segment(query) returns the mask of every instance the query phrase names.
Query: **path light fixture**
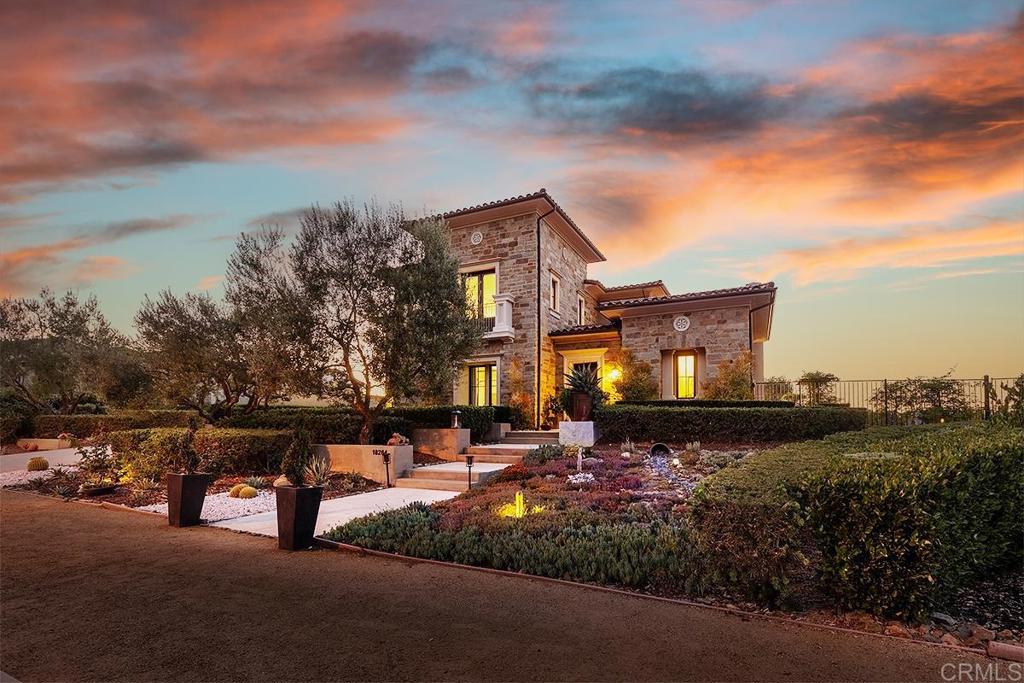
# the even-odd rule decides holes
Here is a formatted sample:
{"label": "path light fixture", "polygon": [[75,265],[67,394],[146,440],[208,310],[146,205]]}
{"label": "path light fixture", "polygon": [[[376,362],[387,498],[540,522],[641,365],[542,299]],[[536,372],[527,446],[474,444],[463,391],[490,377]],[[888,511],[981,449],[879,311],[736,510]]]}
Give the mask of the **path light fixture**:
{"label": "path light fixture", "polygon": [[391,455],[390,450],[386,449],[382,449],[382,457],[385,471],[386,479],[386,488],[391,488],[390,479],[390,469]]}
{"label": "path light fixture", "polygon": [[465,455],[465,459],[467,468],[467,474],[468,478],[467,485],[467,489],[472,488],[472,470],[474,459],[474,455]]}
{"label": "path light fixture", "polygon": [[459,429],[461,426],[461,411],[457,410],[453,410],[451,413],[451,429]]}

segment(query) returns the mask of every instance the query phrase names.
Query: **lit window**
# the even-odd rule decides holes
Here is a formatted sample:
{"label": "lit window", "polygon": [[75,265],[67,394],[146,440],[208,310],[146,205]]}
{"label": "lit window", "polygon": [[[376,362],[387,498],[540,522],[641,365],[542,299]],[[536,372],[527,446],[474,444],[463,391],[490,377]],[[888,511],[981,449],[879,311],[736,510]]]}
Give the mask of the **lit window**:
{"label": "lit window", "polygon": [[585,301],[583,296],[578,296],[578,325],[585,325]]}
{"label": "lit window", "polygon": [[695,398],[696,380],[696,355],[693,353],[684,353],[676,354],[675,363],[676,398],[683,399]]}
{"label": "lit window", "polygon": [[550,301],[549,303],[551,310],[558,311],[560,307],[560,279],[553,272],[551,275],[551,280]]}
{"label": "lit window", "polygon": [[498,404],[498,397],[496,363],[485,365],[474,365],[469,367],[469,404],[475,406],[492,406]]}
{"label": "lit window", "polygon": [[496,314],[494,299],[497,287],[496,272],[492,270],[472,273],[463,276],[467,302],[471,316],[478,318],[494,318]]}

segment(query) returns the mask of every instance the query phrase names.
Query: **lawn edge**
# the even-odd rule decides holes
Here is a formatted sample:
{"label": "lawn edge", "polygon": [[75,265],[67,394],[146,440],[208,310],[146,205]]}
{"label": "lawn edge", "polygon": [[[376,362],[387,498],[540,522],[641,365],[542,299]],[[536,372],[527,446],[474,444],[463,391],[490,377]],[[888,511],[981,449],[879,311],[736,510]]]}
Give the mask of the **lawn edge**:
{"label": "lawn edge", "polygon": [[990,658],[987,649],[981,650],[909,638],[904,638],[843,627],[804,621],[777,615],[746,611],[741,609],[707,604],[690,600],[653,595],[600,585],[497,569],[416,557],[363,548],[359,546],[334,541],[318,536],[314,540],[314,547],[336,551],[381,558],[410,563],[418,563],[472,571],[592,590],[617,595],[703,609],[748,618],[756,618],[776,623],[815,628],[843,634],[867,636],[917,645],[935,647],[950,651]]}

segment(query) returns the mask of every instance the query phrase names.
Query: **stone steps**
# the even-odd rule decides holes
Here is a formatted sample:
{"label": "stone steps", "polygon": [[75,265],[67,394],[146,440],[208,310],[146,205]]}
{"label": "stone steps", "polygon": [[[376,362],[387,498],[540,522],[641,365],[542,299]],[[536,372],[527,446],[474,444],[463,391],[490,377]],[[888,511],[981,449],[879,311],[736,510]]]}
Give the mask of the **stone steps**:
{"label": "stone steps", "polygon": [[454,480],[404,477],[395,480],[395,486],[399,488],[408,488],[453,491],[465,492],[469,488],[466,479],[458,481]]}
{"label": "stone steps", "polygon": [[475,463],[514,464],[521,462],[523,458],[532,448],[527,447],[519,448],[484,446],[473,446],[466,449],[466,452],[457,456],[458,461],[465,462],[465,455],[473,455]]}
{"label": "stone steps", "polygon": [[474,487],[481,485],[491,478],[498,475],[508,464],[475,462],[471,473],[463,462],[415,467],[407,471],[405,475],[395,480],[395,486],[403,488],[413,488],[454,491],[466,491],[469,487],[470,476]]}

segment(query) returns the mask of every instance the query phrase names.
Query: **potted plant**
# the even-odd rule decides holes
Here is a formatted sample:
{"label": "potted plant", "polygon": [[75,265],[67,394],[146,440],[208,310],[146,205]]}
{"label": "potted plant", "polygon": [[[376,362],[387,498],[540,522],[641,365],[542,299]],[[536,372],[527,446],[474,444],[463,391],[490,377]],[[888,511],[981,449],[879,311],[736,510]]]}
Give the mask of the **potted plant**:
{"label": "potted plant", "polygon": [[168,518],[169,526],[183,527],[199,525],[206,492],[211,478],[209,474],[197,471],[202,463],[202,458],[194,448],[194,440],[197,427],[195,419],[190,418],[187,430],[178,447],[172,466],[175,471],[167,473]]}
{"label": "potted plant", "polygon": [[313,451],[309,433],[300,428],[295,433],[282,461],[283,476],[289,480],[289,485],[276,487],[277,518],[278,524],[278,544],[280,549],[292,551],[309,548],[313,542],[320,503],[322,498],[323,487],[318,485],[307,485],[306,470],[312,459]]}
{"label": "potted plant", "polygon": [[563,408],[573,421],[590,421],[593,411],[605,402],[607,395],[601,388],[597,368],[580,366],[565,375],[566,381],[560,397]]}
{"label": "potted plant", "polygon": [[552,395],[546,398],[543,404],[543,419],[540,428],[546,431],[557,427],[559,421],[564,413],[561,400],[558,396]]}
{"label": "potted plant", "polygon": [[107,441],[102,433],[93,438],[89,443],[78,448],[79,467],[85,476],[85,482],[80,486],[79,491],[82,495],[89,497],[103,495],[114,492],[117,488],[118,482],[115,472],[117,468],[116,459]]}

